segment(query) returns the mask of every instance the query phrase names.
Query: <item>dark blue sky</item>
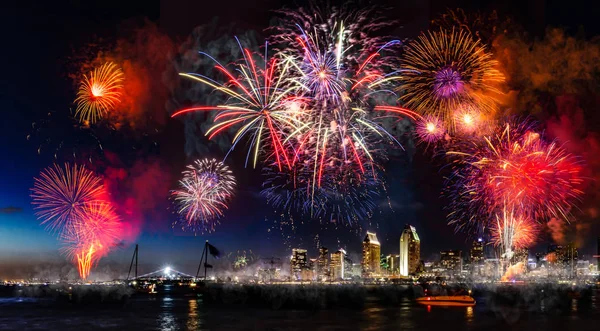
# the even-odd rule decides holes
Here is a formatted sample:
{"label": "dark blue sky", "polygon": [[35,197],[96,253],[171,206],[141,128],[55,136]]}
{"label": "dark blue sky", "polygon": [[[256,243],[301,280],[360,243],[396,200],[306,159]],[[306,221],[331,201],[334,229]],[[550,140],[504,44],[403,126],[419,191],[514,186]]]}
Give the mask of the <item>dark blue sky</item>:
{"label": "dark blue sky", "polygon": [[[55,237],[45,231],[33,215],[30,205],[29,188],[39,171],[54,162],[52,153],[37,154],[38,140],[27,141],[27,135],[32,132],[32,123],[46,117],[49,111],[65,118],[74,97],[73,83],[67,76],[68,58],[96,37],[112,41],[124,33],[118,28],[125,19],[140,22],[145,17],[157,23],[175,39],[181,40],[182,34],[216,14],[233,21],[249,16],[242,24],[260,30],[268,23],[270,10],[280,8],[284,1],[263,1],[264,5],[243,6],[244,0],[204,6],[197,12],[199,2],[180,1],[146,1],[124,5],[117,1],[105,1],[88,4],[18,4],[2,9],[3,50],[0,54],[3,66],[0,90],[0,109],[2,113],[2,124],[0,128],[0,209],[0,267],[15,264],[24,265],[38,261],[65,262],[58,252],[59,245]],[[208,239],[224,251],[251,250],[262,256],[289,256],[287,235],[271,229],[276,216],[258,195],[259,188],[254,178],[258,173],[235,166],[241,186],[226,218],[213,234],[195,237],[171,231],[169,225],[173,217],[166,209],[168,205],[166,198],[156,207],[159,211],[144,215],[142,231],[136,242],[140,243],[142,261],[156,265],[191,265],[198,259],[204,240]],[[378,233],[383,253],[397,253],[399,236],[405,223],[415,225],[422,241],[423,258],[428,259],[441,249],[464,248],[468,245],[466,236],[454,233],[445,223],[442,201],[439,196],[442,179],[438,172],[439,164],[431,163],[431,156],[418,151],[399,156],[387,165],[388,192],[393,208],[384,207],[368,229]],[[318,226],[306,226],[292,237],[291,244],[316,249],[315,235],[320,232],[320,242],[333,249],[340,245],[358,253],[363,234],[356,234],[346,229],[321,231]],[[391,12],[406,20],[405,31],[409,35],[426,28],[430,17],[446,7],[465,5],[462,1],[447,2],[435,1],[427,2],[413,1]],[[182,144],[183,134],[180,123],[168,123],[156,140],[162,142],[152,152],[152,157],[161,158],[176,173],[186,160]],[[565,16],[563,21],[558,20],[552,2],[547,2],[541,25],[548,23],[575,24],[575,12]],[[115,251],[102,262],[127,263],[132,253],[132,242]],[[515,11],[515,6],[505,5],[519,15],[526,15],[539,1],[528,1],[521,11]],[[411,8],[415,15],[408,15],[406,8]],[[588,15],[582,18],[584,23],[589,21]],[[142,140],[140,144],[152,143]]]}

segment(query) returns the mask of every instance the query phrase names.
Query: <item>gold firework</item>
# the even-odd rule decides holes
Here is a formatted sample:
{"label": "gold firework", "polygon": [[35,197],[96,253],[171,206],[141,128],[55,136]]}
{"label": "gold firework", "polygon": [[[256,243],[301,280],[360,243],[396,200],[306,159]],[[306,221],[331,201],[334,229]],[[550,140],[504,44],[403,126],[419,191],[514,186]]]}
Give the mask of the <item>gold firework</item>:
{"label": "gold firework", "polygon": [[111,111],[120,100],[123,80],[123,74],[120,68],[115,64],[111,62],[107,62],[98,68],[94,69],[89,75],[85,75],[78,92],[75,101],[77,105],[75,116],[82,122],[89,123],[94,123],[104,116],[107,112]]}
{"label": "gold firework", "polygon": [[442,120],[450,132],[455,132],[455,112],[460,112],[462,107],[469,105],[480,110],[482,117],[489,118],[494,115],[497,107],[498,97],[501,92],[498,87],[505,79],[503,74],[496,69],[497,62],[480,41],[475,39],[467,31],[454,29],[425,33],[409,44],[401,65],[401,70],[404,82],[404,94],[400,97],[407,107],[422,114],[436,117]]}

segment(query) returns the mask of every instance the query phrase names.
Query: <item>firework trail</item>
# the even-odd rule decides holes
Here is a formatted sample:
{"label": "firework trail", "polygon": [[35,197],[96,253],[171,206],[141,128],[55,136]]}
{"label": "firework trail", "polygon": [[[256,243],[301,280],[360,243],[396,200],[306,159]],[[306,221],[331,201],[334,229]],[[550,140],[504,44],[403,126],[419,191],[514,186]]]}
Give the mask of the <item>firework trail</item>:
{"label": "firework trail", "polygon": [[227,166],[221,162],[214,160],[205,159],[201,160],[197,160],[184,171],[182,180],[179,181],[179,189],[172,191],[172,197],[177,206],[177,212],[182,218],[178,221],[184,230],[188,230],[204,232],[210,232],[214,231],[217,219],[221,217],[229,201],[233,196],[236,184],[234,176]]}
{"label": "firework trail", "polygon": [[106,197],[106,193],[101,178],[97,177],[94,173],[82,166],[66,163],[63,167],[56,164],[43,170],[38,178],[34,178],[34,186],[31,191],[32,203],[37,217],[41,220],[41,224],[45,224],[50,231],[55,232],[61,232],[71,226],[78,216],[84,213],[85,208],[91,204],[102,201]]}
{"label": "firework trail", "polygon": [[513,254],[513,249],[527,248],[536,242],[539,231],[538,225],[535,222],[520,215],[516,211],[504,209],[498,214],[496,214],[496,220],[491,222],[491,231],[492,241],[494,245],[501,247],[503,253],[503,257],[510,260]]}
{"label": "firework trail", "polygon": [[440,119],[445,124],[448,131],[453,134],[456,130],[457,123],[455,113],[460,111],[463,107],[468,106],[479,111],[478,117],[485,119],[491,119],[495,114],[497,107],[497,96],[501,93],[497,86],[504,81],[504,76],[496,69],[497,63],[479,40],[474,39],[469,33],[463,30],[443,30],[425,33],[409,44],[401,63],[401,71],[403,82],[402,88],[405,93],[400,97],[407,108],[412,109],[421,114],[434,116]]}
{"label": "firework trail", "polygon": [[77,105],[75,116],[82,122],[89,123],[95,123],[114,108],[120,101],[122,91],[123,74],[120,68],[115,64],[111,62],[107,62],[98,68],[94,69],[89,75],[85,75],[79,89],[75,102]]}
{"label": "firework trail", "polygon": [[227,78],[226,83],[219,83],[208,77],[193,73],[184,73],[180,75],[202,83],[228,96],[229,100],[226,104],[211,106],[199,106],[180,110],[174,113],[172,117],[196,111],[219,111],[214,119],[215,123],[206,133],[210,140],[216,135],[233,127],[238,127],[232,141],[231,151],[246,136],[250,136],[250,142],[247,154],[246,165],[251,154],[253,155],[253,167],[256,167],[261,148],[267,145],[272,151],[265,154],[274,156],[280,169],[285,165],[290,166],[286,137],[292,137],[307,129],[309,125],[298,118],[304,107],[304,98],[295,96],[300,86],[285,78],[289,70],[289,63],[282,64],[275,58],[268,60],[265,55],[264,67],[260,67],[254,59],[257,55],[240,46],[245,60],[235,66],[237,73],[233,73],[215,60],[215,68]]}
{"label": "firework trail", "polygon": [[91,269],[98,261],[102,257],[108,253],[119,241],[122,225],[120,218],[110,203],[106,202],[96,202],[91,204],[86,205],[81,211],[76,214],[73,222],[61,235],[61,239],[63,246],[61,250],[68,257],[72,259],[77,265],[81,279],[87,279]]}

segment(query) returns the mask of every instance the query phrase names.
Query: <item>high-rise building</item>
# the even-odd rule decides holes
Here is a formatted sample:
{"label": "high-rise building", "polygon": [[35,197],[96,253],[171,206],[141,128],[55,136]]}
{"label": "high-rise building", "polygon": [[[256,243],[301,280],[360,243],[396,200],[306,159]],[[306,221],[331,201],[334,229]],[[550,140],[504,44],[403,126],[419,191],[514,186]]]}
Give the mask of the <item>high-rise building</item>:
{"label": "high-rise building", "polygon": [[418,268],[420,261],[420,240],[417,234],[416,230],[413,226],[406,224],[400,238],[400,251],[399,272],[401,276],[407,276],[411,274],[415,274]]}
{"label": "high-rise building", "polygon": [[353,273],[353,262],[347,254],[344,254],[344,276],[345,278],[349,278],[353,276],[352,271]]}
{"label": "high-rise building", "polygon": [[290,262],[291,273],[292,279],[301,279],[303,270],[307,269],[307,249],[300,249],[296,248],[292,250],[292,254]]}
{"label": "high-rise building", "polygon": [[334,280],[344,279],[345,275],[345,257],[346,253],[344,249],[340,249],[331,255],[331,278]]}
{"label": "high-rise building", "polygon": [[386,257],[386,261],[388,266],[388,270],[391,276],[392,275],[399,275],[400,259],[400,255],[398,254],[391,254]]}
{"label": "high-rise building", "polygon": [[380,273],[380,244],[375,233],[368,232],[363,242],[362,267],[362,276],[366,278],[381,274]]}
{"label": "high-rise building", "polygon": [[478,264],[483,263],[484,259],[484,243],[482,238],[479,238],[473,242],[470,253],[470,260],[471,264]]}
{"label": "high-rise building", "polygon": [[447,270],[447,271],[451,271],[455,273],[460,273],[462,270],[462,251],[458,250],[450,250],[446,251],[441,251],[440,254],[441,255],[440,262],[441,266]]}
{"label": "high-rise building", "polygon": [[319,256],[317,262],[317,277],[321,280],[322,280],[329,276],[329,260],[328,249],[325,247],[320,247],[319,252]]}

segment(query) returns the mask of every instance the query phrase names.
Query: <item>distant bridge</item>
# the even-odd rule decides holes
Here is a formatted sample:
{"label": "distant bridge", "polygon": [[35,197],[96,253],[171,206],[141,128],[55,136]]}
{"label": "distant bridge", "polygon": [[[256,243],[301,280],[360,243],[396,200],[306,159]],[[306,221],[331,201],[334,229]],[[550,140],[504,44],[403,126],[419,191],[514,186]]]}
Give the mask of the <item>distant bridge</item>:
{"label": "distant bridge", "polygon": [[189,278],[195,278],[195,276],[179,271],[170,267],[166,267],[146,274],[140,275],[133,279],[154,278],[158,278],[162,277],[169,278],[178,278],[182,277]]}

